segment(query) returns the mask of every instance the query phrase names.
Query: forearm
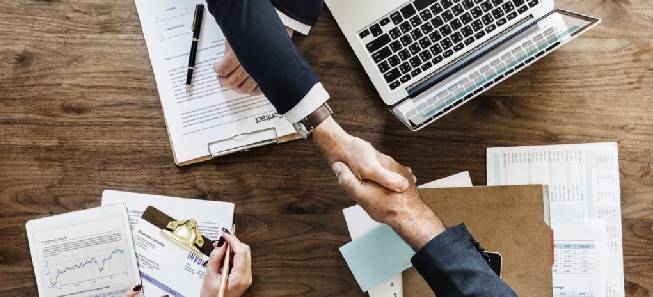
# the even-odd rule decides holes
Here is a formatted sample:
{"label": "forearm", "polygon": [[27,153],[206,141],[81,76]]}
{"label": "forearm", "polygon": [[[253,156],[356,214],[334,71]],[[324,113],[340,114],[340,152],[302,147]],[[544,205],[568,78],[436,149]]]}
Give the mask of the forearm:
{"label": "forearm", "polygon": [[[207,0],[208,7],[239,60],[241,65],[257,83],[261,90],[275,107],[280,114],[286,114],[303,100],[316,85],[321,86],[317,77],[299,54],[277,14],[274,7],[270,1],[250,0]],[[329,97],[321,88],[316,96]]]}
{"label": "forearm", "polygon": [[448,229],[431,240],[416,253],[412,260],[414,266],[426,281],[438,297],[470,296],[477,297],[502,297],[517,296],[512,290],[490,267],[482,256],[479,248],[473,243],[473,239],[463,224]]}

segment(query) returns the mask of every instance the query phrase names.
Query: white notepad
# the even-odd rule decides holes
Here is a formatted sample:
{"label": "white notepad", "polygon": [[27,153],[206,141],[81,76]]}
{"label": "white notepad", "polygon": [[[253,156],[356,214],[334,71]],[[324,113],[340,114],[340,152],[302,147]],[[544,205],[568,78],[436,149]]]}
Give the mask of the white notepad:
{"label": "white notepad", "polygon": [[225,38],[213,17],[205,10],[199,42],[191,92],[187,92],[185,88],[187,68],[192,37],[192,27],[195,5],[199,3],[207,4],[201,0],[135,0],[144,36],[155,77],[175,160],[178,165],[184,165],[243,150],[262,145],[295,139],[295,130],[289,122],[276,113],[275,109],[264,96],[249,96],[241,95],[220,86],[213,68],[214,63],[224,56]]}
{"label": "white notepad", "polygon": [[44,297],[72,296],[83,297],[98,296],[119,297],[141,282],[126,208],[122,203],[114,205],[84,210],[28,221],[26,227],[39,296]]}

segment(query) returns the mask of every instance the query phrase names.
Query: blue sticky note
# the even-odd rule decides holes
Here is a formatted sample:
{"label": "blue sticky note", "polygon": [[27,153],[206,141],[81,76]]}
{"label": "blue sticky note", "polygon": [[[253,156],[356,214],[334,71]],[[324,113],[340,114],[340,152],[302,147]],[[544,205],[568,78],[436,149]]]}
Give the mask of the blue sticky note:
{"label": "blue sticky note", "polygon": [[361,289],[365,292],[393,276],[404,271],[412,266],[410,259],[415,253],[411,247],[390,227],[386,224],[382,224],[363,236],[341,247],[340,251],[354,276]]}

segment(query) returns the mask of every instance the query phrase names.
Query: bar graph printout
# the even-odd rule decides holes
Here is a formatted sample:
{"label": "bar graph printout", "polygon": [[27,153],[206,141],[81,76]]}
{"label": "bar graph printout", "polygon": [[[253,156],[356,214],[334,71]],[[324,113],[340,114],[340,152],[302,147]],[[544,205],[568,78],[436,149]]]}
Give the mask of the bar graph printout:
{"label": "bar graph printout", "polygon": [[[616,143],[592,143],[588,144],[553,145],[547,146],[487,148],[487,185],[544,184],[549,186],[551,221],[553,226],[560,226],[578,220],[602,220],[605,227],[605,240],[606,260],[602,268],[606,281],[599,292],[589,294],[576,294],[583,291],[577,289],[566,291],[563,286],[558,286],[555,282],[573,274],[554,275],[554,294],[561,296],[594,296],[621,297],[625,296],[624,285],[623,254],[622,241],[619,172],[618,163],[618,148]],[[553,253],[569,252],[571,247],[593,253],[592,245],[577,244],[579,239],[565,238],[566,242],[560,241],[557,234],[554,234],[555,248]],[[596,238],[596,242],[601,242],[602,238]],[[573,241],[576,245],[565,244]]]}
{"label": "bar graph printout", "polygon": [[46,218],[29,222],[27,227],[36,279],[40,296],[119,296],[140,282],[126,209],[125,205],[113,205]]}

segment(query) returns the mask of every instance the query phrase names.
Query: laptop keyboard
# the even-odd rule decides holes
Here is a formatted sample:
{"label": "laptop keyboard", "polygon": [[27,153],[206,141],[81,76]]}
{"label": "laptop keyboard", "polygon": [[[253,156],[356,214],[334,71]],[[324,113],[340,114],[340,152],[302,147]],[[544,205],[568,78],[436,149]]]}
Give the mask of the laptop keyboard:
{"label": "laptop keyboard", "polygon": [[492,32],[531,8],[539,4],[539,0],[417,0],[404,6],[359,32],[359,37],[363,40],[372,40],[366,43],[366,47],[391,90],[393,90],[460,51],[465,49],[475,41]]}
{"label": "laptop keyboard", "polygon": [[469,70],[465,70],[465,74],[459,77],[450,83],[441,87],[442,90],[435,95],[428,97],[428,100],[422,100],[414,102],[414,107],[404,112],[406,119],[414,126],[419,125],[434,118],[436,118],[453,109],[504,79],[525,66],[552,50],[563,42],[571,37],[571,32],[576,29],[575,26],[572,31],[558,32],[551,27],[540,33],[535,34],[506,50],[499,55]]}

